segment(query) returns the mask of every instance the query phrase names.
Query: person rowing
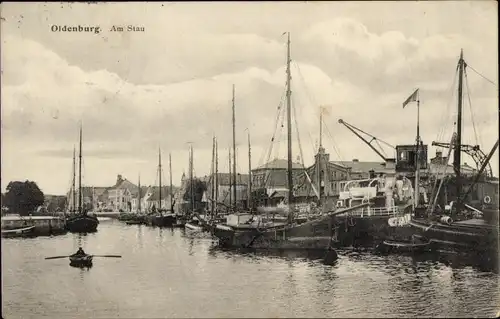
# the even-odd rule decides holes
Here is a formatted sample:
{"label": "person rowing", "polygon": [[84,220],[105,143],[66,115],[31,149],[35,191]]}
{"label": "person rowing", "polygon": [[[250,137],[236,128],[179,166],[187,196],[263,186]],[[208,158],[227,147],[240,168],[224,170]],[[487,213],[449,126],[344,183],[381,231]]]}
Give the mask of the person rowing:
{"label": "person rowing", "polygon": [[71,256],[85,256],[87,255],[82,248],[83,247],[79,247],[79,248],[76,253]]}

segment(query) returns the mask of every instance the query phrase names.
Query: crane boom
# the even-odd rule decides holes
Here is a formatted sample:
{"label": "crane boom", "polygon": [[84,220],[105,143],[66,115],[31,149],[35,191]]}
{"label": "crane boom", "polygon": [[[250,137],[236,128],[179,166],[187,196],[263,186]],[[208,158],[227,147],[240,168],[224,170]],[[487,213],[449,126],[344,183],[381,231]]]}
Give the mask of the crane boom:
{"label": "crane boom", "polygon": [[[358,128],[340,119],[337,121],[341,124],[342,124],[352,132],[364,142],[385,161],[388,159],[378,150],[372,145],[371,144],[372,141],[377,140],[394,149],[396,148],[388,143],[378,139],[374,136],[370,134],[365,132]],[[357,131],[358,131],[367,135],[373,138],[369,141],[362,137]]]}
{"label": "crane boom", "polygon": [[[463,152],[470,156],[474,161],[478,170],[479,170],[483,163],[486,163],[485,171],[487,176],[492,176],[492,169],[490,163],[486,161],[487,155],[480,149],[479,145],[474,145],[476,146],[463,144],[460,147],[462,152]],[[436,146],[444,148],[450,148],[450,143],[442,142],[437,142],[433,141],[431,146]]]}

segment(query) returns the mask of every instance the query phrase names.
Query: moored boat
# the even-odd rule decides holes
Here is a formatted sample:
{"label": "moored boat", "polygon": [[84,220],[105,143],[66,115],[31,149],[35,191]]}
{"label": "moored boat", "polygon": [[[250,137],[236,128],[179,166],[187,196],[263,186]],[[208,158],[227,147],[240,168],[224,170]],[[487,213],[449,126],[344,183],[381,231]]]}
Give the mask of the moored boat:
{"label": "moored boat", "polygon": [[[408,229],[401,229],[401,238],[417,235],[433,242],[442,249],[449,249],[470,252],[480,252],[486,255],[497,256],[499,247],[498,202],[498,179],[493,177],[489,162],[497,149],[499,143],[498,139],[487,156],[480,150],[479,145],[474,146],[462,144],[462,96],[463,78],[467,79],[466,72],[466,64],[461,51],[457,68],[458,76],[458,104],[456,124],[457,131],[453,133],[450,143],[433,142],[433,146],[448,147],[448,154],[442,160],[443,171],[436,172],[435,182],[432,188],[430,203],[417,206],[410,221]],[[473,180],[463,172],[461,161],[462,152],[471,156],[476,162],[479,169],[472,174]],[[446,170],[453,150],[453,177],[447,177]],[[484,204],[477,200],[479,194],[484,197]]]}
{"label": "moored boat", "polygon": [[418,238],[418,236],[414,236],[412,240],[410,241],[385,240],[380,244],[376,247],[376,251],[380,253],[419,253],[432,250],[434,242],[431,240],[427,240]]}
{"label": "moored boat", "polygon": [[66,222],[66,227],[69,232],[78,233],[89,233],[96,232],[98,227],[99,221],[95,216],[90,215],[83,211],[82,213],[67,217]]}
{"label": "moored boat", "polygon": [[336,219],[338,239],[337,246],[365,246],[374,247],[382,241],[390,237],[393,232],[394,227],[400,227],[406,225],[410,218],[413,196],[413,189],[410,180],[403,176],[394,177],[394,174],[388,174],[383,177],[360,180],[353,180],[345,182],[344,187],[340,193],[337,202],[337,208],[347,208],[366,203],[371,205],[349,211],[345,213],[338,214]]}
{"label": "moored boat", "polygon": [[226,224],[220,224],[216,225],[213,231],[213,235],[219,239],[219,245],[223,247],[232,248],[278,249],[289,249],[324,250],[331,246],[337,241],[336,226],[336,216],[347,212],[369,206],[368,202],[357,206],[337,210],[334,212],[327,212],[305,222],[299,223],[295,221],[291,217],[291,222],[283,223],[278,223],[266,220],[264,216],[253,215],[249,214],[232,214],[228,216]]}
{"label": "moored boat", "polygon": [[[77,212],[71,215],[66,218],[66,228],[69,232],[80,233],[87,233],[96,232],[99,224],[99,221],[96,216],[88,214],[88,212],[83,208],[82,203],[82,185],[81,181],[82,177],[82,128],[80,125],[79,157],[79,178],[78,207],[74,207]],[[76,205],[75,194],[74,179],[75,181],[75,170],[74,168],[73,181],[73,205]],[[75,164],[75,157],[72,162]]]}
{"label": "moored boat", "polygon": [[171,199],[170,206],[170,211],[166,210],[162,206],[166,200],[162,200],[162,169],[161,152],[159,149],[158,168],[158,172],[159,182],[158,193],[154,193],[155,199],[157,195],[158,202],[158,206],[153,206],[150,213],[146,216],[145,220],[146,224],[150,226],[163,227],[172,227],[176,222],[176,215],[173,211],[173,191],[171,171],[171,155],[170,158],[170,193]]}
{"label": "moored boat", "polygon": [[199,220],[194,218],[192,220],[186,223],[185,224],[185,229],[191,230],[194,231],[203,231],[204,229],[200,224]]}
{"label": "moored boat", "polygon": [[22,237],[31,235],[33,234],[35,230],[35,226],[29,226],[27,227],[11,229],[3,229],[1,230],[1,234],[2,238]]}
{"label": "moored boat", "polygon": [[154,214],[151,214],[146,217],[146,224],[150,226],[163,227],[173,227],[173,226],[176,222],[176,216],[175,214],[165,213],[158,213]]}
{"label": "moored boat", "polygon": [[125,223],[128,225],[140,225],[144,224],[144,221],[139,219],[130,219],[132,220],[127,220]]}

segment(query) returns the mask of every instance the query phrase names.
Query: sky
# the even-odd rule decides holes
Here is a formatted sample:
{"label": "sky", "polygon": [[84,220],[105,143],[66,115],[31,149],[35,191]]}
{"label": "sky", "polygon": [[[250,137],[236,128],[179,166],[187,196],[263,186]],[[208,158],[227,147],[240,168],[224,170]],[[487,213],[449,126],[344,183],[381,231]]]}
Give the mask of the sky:
{"label": "sky", "polygon": [[[486,154],[498,138],[498,24],[497,1],[356,2],[112,3],[1,3],[1,184],[3,192],[10,180],[34,180],[46,194],[63,194],[69,189],[72,177],[73,148],[78,145],[79,124],[83,129],[83,184],[97,186],[113,186],[118,174],[136,183],[140,176],[142,185],[157,184],[158,149],[162,152],[163,181],[168,182],[170,153],[174,185],[179,185],[182,173],[188,174],[188,147],[193,146],[195,176],[210,174],[213,136],[218,139],[219,171],[228,171],[228,153],[232,140],[232,86],[235,85],[237,172],[248,173],[248,134],[251,140],[251,161],[254,168],[274,158],[286,158],[286,120],[282,128],[277,106],[283,105],[286,76],[286,31],[291,35],[293,158],[311,165],[318,147],[320,109],[324,109],[322,143],[332,160],[352,160],[381,161],[380,157],[337,120],[343,120],[393,145],[415,143],[418,105],[412,103],[403,108],[402,104],[418,87],[420,94],[420,133],[425,144],[450,140],[457,108],[457,81],[456,68],[461,49],[468,64],[464,103],[464,143],[479,144]],[[52,26],[79,26],[100,26],[100,32],[52,32]],[[141,31],[112,32],[112,26],[145,28]],[[498,177],[498,156],[497,152],[491,161],[494,174]],[[394,150],[385,147],[385,154],[394,156]],[[464,155],[463,163],[473,164],[473,160]],[[430,147],[429,157],[435,156],[435,149]]]}

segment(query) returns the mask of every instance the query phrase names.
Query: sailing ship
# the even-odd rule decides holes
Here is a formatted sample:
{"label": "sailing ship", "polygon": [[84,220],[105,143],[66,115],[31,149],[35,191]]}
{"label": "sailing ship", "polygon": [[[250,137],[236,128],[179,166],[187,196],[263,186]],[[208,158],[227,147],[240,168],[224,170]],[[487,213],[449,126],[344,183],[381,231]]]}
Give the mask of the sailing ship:
{"label": "sailing ship", "polygon": [[[186,215],[185,229],[194,231],[198,231],[209,230],[206,214],[200,213],[201,210],[199,206],[195,197],[196,196],[194,175],[193,160],[193,151],[192,146],[190,146],[189,159],[189,191],[186,193],[189,195],[189,199],[188,203],[190,207],[188,208],[188,212]],[[206,203],[206,194],[203,194],[201,201]],[[205,207],[202,208],[205,209]]]}
{"label": "sailing ship", "polygon": [[[83,208],[82,201],[83,194],[82,189],[82,126],[80,126],[79,145],[79,164],[78,187],[78,204],[77,211],[67,216],[66,221],[66,228],[69,232],[78,233],[87,233],[96,232],[98,227],[99,222],[96,216],[88,214],[87,210]],[[74,181],[73,184],[73,199],[75,199],[75,192]],[[72,202],[75,204],[75,200]],[[75,163],[75,159],[73,162]]]}
{"label": "sailing ship", "polygon": [[[322,128],[323,124],[322,113],[320,113],[320,130],[319,149],[316,163],[311,169],[316,176],[316,183],[311,185],[320,205],[324,205],[329,202],[338,209],[350,208],[365,203],[370,205],[337,215],[336,222],[336,233],[337,237],[336,246],[361,247],[375,247],[382,241],[391,235],[394,227],[399,227],[408,223],[413,205],[415,192],[412,183],[412,173],[408,174],[405,170],[401,171],[399,167],[404,163],[398,162],[398,158],[389,158],[371,144],[372,141],[382,142],[397,151],[401,146],[395,147],[341,119],[338,122],[346,127],[365,143],[382,158],[383,162],[377,170],[377,174],[373,168],[369,171],[369,177],[362,179],[349,179],[338,183],[339,189],[338,197],[332,203],[329,196],[333,188],[326,186],[331,184],[331,169],[337,169],[330,166],[346,166],[352,163],[340,162],[330,165],[329,156],[322,145]],[[367,134],[372,140],[370,142],[358,133]],[[353,163],[358,161],[353,159]]]}
{"label": "sailing ship", "polygon": [[158,202],[158,208],[155,206],[153,206],[152,210],[146,219],[147,224],[151,226],[166,227],[172,227],[176,222],[176,217],[173,211],[167,212],[162,206],[162,175],[161,154],[161,150],[159,150],[159,156],[158,173],[159,179]]}
{"label": "sailing ship", "polygon": [[140,177],[139,175],[138,181],[138,185],[137,206],[137,210],[135,214],[131,214],[129,215],[130,217],[125,221],[127,225],[139,225],[144,224],[146,223],[146,219],[144,214],[142,214],[141,205],[142,194],[141,189]]}
{"label": "sailing ship", "polygon": [[[456,129],[449,144],[433,142],[434,145],[447,146],[449,150],[444,164],[445,170],[448,166],[448,161],[453,149],[453,169],[455,176],[448,179],[444,177],[435,179],[430,203],[424,204],[419,202],[409,223],[410,227],[402,229],[401,236],[407,239],[411,236],[431,242],[445,249],[449,248],[472,252],[489,252],[488,256],[497,256],[498,248],[499,219],[498,198],[498,179],[494,178],[488,168],[490,159],[498,147],[498,139],[487,156],[484,156],[478,161],[481,165],[474,177],[463,176],[461,162],[461,153],[471,149],[479,150],[479,146],[472,147],[462,144],[463,81],[466,76],[466,69],[467,65],[464,59],[462,50],[460,54],[457,70],[459,74],[458,81],[458,95]],[[478,196],[482,201],[474,200]],[[444,204],[444,209],[438,203]],[[484,174],[489,170],[490,174]]]}
{"label": "sailing ship", "polygon": [[[219,245],[227,247],[240,248],[277,249],[285,249],[330,250],[335,239],[335,216],[370,205],[365,203],[351,207],[323,213],[310,220],[304,221],[295,218],[292,173],[292,138],[291,105],[290,35],[288,32],[287,51],[286,104],[287,120],[287,186],[288,199],[286,203],[287,207],[280,212],[286,214],[286,220],[282,222],[276,222],[266,214],[259,214],[254,211],[229,214],[226,218],[226,223],[218,224],[214,227],[213,234],[219,241]],[[236,198],[236,166],[233,158],[233,198]],[[234,118],[233,121],[233,156],[235,151],[234,142]],[[233,119],[234,117],[234,85],[233,87]],[[232,208],[236,207],[235,201]]]}

